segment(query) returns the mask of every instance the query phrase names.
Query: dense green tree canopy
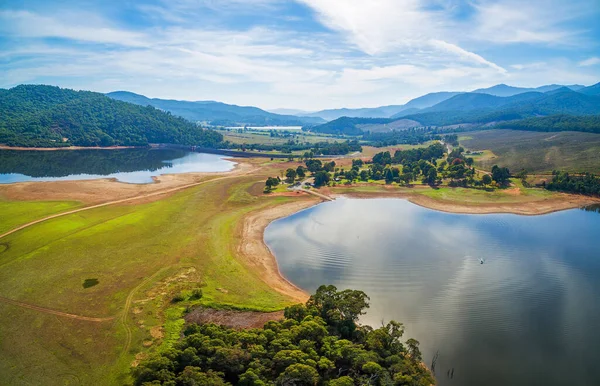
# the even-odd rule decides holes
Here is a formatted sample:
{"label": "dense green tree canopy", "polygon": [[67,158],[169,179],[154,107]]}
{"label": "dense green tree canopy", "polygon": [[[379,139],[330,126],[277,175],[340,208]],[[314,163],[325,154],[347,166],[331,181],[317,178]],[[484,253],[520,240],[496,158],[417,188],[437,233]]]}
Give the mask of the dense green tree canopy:
{"label": "dense green tree canopy", "polygon": [[422,365],[418,342],[412,338],[402,343],[403,324],[393,321],[377,329],[357,325],[357,319],[368,306],[368,298],[363,292],[350,290],[339,291],[333,286],[321,286],[305,305],[297,305],[285,309],[285,320],[268,322],[264,328],[242,331],[212,324],[188,326],[184,333],[184,338],[171,349],[164,350],[145,360],[133,370],[136,385],[169,385],[176,386],[199,385],[304,385],[308,386],[323,385],[349,386],[360,385],[408,385],[419,386],[432,385],[434,381],[429,371]]}
{"label": "dense green tree canopy", "polygon": [[70,146],[110,146],[114,145],[137,146],[144,146],[150,143],[167,143],[193,145],[205,147],[216,147],[223,139],[222,135],[214,131],[204,129],[182,118],[176,117],[150,106],[144,107],[111,99],[99,93],[72,90],[40,85],[22,85],[8,90],[0,90],[0,143],[12,146],[45,147]]}

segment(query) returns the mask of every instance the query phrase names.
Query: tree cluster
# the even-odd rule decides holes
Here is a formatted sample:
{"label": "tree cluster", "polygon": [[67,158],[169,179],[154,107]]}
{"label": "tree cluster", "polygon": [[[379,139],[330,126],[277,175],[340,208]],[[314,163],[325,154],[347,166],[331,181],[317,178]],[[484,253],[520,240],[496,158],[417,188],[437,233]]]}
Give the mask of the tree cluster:
{"label": "tree cluster", "polygon": [[600,195],[600,176],[588,173],[580,175],[573,175],[566,172],[554,171],[552,181],[545,185],[547,190],[559,191],[590,195]]}
{"label": "tree cluster", "polygon": [[133,370],[136,385],[159,385],[180,386],[197,385],[218,386],[231,385],[342,386],[365,385],[430,385],[435,382],[429,371],[422,365],[418,342],[413,339],[402,342],[404,329],[401,323],[392,321],[376,329],[358,325],[357,320],[369,306],[367,295],[360,291],[347,290],[339,292],[335,286],[321,286],[305,305],[297,305],[285,309],[285,320],[268,322],[263,328],[241,331],[213,324],[188,326],[185,330],[183,339],[172,348],[151,356]]}

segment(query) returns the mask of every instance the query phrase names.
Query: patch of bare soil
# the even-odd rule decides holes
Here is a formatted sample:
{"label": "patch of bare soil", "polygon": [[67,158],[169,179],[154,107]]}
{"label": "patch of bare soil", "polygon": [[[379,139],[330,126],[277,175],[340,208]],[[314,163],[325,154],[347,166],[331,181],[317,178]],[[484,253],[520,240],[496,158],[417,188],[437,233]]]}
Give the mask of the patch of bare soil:
{"label": "patch of bare soil", "polygon": [[232,310],[219,310],[208,308],[199,307],[187,314],[184,318],[187,324],[191,323],[202,324],[212,323],[238,329],[262,328],[267,322],[274,320],[279,320],[283,319],[283,311],[271,312],[240,311]]}

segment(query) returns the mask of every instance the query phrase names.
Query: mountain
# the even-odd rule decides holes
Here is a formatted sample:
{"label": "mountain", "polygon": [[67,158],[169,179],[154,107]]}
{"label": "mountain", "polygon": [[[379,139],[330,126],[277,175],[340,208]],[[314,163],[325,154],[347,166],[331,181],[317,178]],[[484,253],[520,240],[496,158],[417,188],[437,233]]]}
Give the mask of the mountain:
{"label": "mountain", "polygon": [[347,108],[335,109],[328,109],[308,114],[308,116],[315,117],[319,117],[325,120],[330,121],[343,117],[362,118],[386,118],[403,109],[403,105],[391,105],[389,106],[384,106],[372,108],[363,108],[351,109]]}
{"label": "mountain", "polygon": [[42,85],[21,85],[8,90],[0,88],[0,143],[12,146],[43,147],[70,146],[110,146],[114,145],[143,146],[152,143],[168,143],[197,145],[207,147],[214,147],[224,139],[221,134],[211,130],[205,130],[186,120],[169,114],[150,106],[145,107],[112,99],[102,94],[86,91],[77,91]]}
{"label": "mountain", "polygon": [[437,92],[435,93],[430,93],[417,98],[411,100],[403,106],[405,111],[409,109],[423,109],[431,107],[435,105],[462,93],[458,92]]}
{"label": "mountain", "polygon": [[469,93],[461,94],[430,108],[414,114],[404,116],[404,118],[414,120],[424,125],[442,126],[469,123],[478,124],[526,118],[537,116],[546,116],[559,114],[570,115],[595,115],[600,114],[600,96],[588,95],[565,88],[546,93],[530,92],[509,97],[495,97],[490,95]]}
{"label": "mountain", "polygon": [[290,115],[286,115],[274,114],[255,107],[231,105],[219,102],[211,101],[185,101],[150,98],[137,94],[125,91],[117,91],[106,94],[109,97],[118,100],[144,106],[152,106],[169,112],[192,121],[208,122],[215,125],[231,126],[246,125],[258,125],[262,126],[266,125],[283,126],[301,126],[307,124],[316,124],[325,122],[321,119],[316,117],[301,117]]}
{"label": "mountain", "polygon": [[312,114],[312,112],[302,110],[294,109],[282,108],[278,108],[276,109],[272,109],[266,110],[269,112],[275,114],[284,115],[305,116]]}
{"label": "mountain", "polygon": [[600,94],[600,83],[597,83],[597,84],[587,87],[586,87],[579,90],[577,91],[586,95],[599,96]]}
{"label": "mountain", "polygon": [[545,94],[535,92],[526,92],[528,93],[519,94],[509,97],[500,97],[487,94],[471,93],[464,93],[456,95],[429,108],[422,112],[445,111],[452,111],[456,110],[463,111],[467,111],[476,109],[495,108],[514,103],[516,103],[539,98]]}
{"label": "mountain", "polygon": [[351,109],[345,108],[324,110],[308,114],[306,116],[320,117],[326,120],[331,121],[342,117],[363,118],[388,118],[410,113],[414,113],[419,109],[430,107],[457,94],[457,92],[438,92],[424,95],[420,97],[411,100],[403,105],[392,105],[369,108],[361,108]]}
{"label": "mountain", "polygon": [[555,84],[542,86],[535,88],[529,88],[515,87],[504,84],[500,84],[487,88],[478,89],[471,92],[474,93],[479,93],[492,95],[496,96],[505,97],[513,96],[519,94],[531,92],[538,92],[543,93],[555,90],[564,87],[566,87],[574,91],[584,88],[584,86],[580,85],[571,85],[567,86],[559,85]]}

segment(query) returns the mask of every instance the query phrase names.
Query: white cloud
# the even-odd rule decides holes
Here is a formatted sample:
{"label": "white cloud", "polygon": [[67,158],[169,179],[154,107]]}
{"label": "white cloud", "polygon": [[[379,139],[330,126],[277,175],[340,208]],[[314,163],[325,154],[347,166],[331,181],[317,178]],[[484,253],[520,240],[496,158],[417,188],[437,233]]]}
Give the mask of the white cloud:
{"label": "white cloud", "polygon": [[[0,88],[22,83],[51,83],[74,88],[91,89],[104,92],[125,89],[155,97],[196,100],[215,99],[230,103],[271,107],[287,106],[311,110],[341,106],[353,107],[403,103],[412,97],[439,90],[465,91],[502,82],[533,86],[545,83],[596,83],[592,57],[578,67],[571,61],[532,60],[513,63],[504,59],[501,66],[489,58],[488,40],[496,39],[503,44],[513,39],[512,35],[496,38],[484,32],[475,40],[474,31],[486,31],[482,26],[491,16],[481,17],[492,4],[476,5],[474,18],[458,22],[447,15],[454,13],[453,1],[431,0],[375,0],[368,2],[353,0],[299,0],[315,11],[319,21],[331,31],[314,32],[310,28],[297,30],[284,24],[259,24],[249,27],[226,23],[216,16],[206,23],[201,17],[208,10],[216,15],[244,12],[269,12],[281,20],[290,15],[279,13],[284,2],[277,0],[225,1],[179,0],[156,6],[144,6],[144,22],[134,27],[116,23],[119,18],[102,17],[100,12],[81,12],[59,9],[42,13],[31,10],[0,10],[0,39],[10,42],[0,54]],[[553,23],[534,22],[526,29],[543,35],[556,30]],[[499,16],[512,27],[520,18],[502,12]],[[476,50],[480,41],[486,41],[485,51]],[[493,1],[496,6],[505,5],[512,0]]]}
{"label": "white cloud", "polygon": [[554,0],[532,0],[528,1],[514,0],[498,0],[494,1],[477,1],[473,3],[476,13],[473,22],[475,27],[471,37],[475,39],[498,43],[540,43],[552,45],[574,45],[582,43],[579,35],[583,32],[575,30],[571,27],[565,27],[565,23],[581,17],[583,13],[593,11],[593,0],[587,1],[575,1],[569,2]]}
{"label": "white cloud", "polygon": [[2,10],[0,14],[1,25],[0,30],[10,35],[33,38],[40,37],[50,37],[71,39],[78,41],[133,46],[142,46],[146,45],[141,34],[113,27],[107,24],[105,20],[99,19],[96,15],[89,13],[63,13],[60,19],[40,15],[27,11],[18,11]]}
{"label": "white cloud", "polygon": [[592,57],[578,63],[579,65],[580,66],[585,67],[590,66],[594,66],[600,64],[600,57]]}

